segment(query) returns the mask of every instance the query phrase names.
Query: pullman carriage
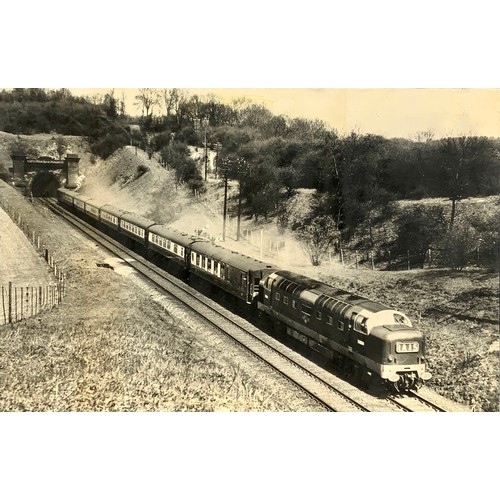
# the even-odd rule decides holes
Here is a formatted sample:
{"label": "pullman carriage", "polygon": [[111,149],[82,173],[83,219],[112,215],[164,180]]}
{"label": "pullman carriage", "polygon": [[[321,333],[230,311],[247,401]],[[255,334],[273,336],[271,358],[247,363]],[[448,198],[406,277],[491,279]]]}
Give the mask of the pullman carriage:
{"label": "pullman carriage", "polygon": [[100,222],[105,225],[110,227],[117,231],[118,231],[119,227],[119,222],[121,217],[129,212],[120,209],[108,204],[100,206]]}
{"label": "pullman carriage", "polygon": [[150,227],[148,233],[148,245],[150,249],[168,258],[173,259],[182,265],[183,269],[189,267],[189,247],[192,242],[193,244],[193,239],[185,233],[182,233],[165,225],[156,224],[156,225]]}
{"label": "pullman carriage", "polygon": [[223,289],[249,304],[253,303],[258,296],[260,280],[272,272],[272,266],[255,259],[207,242],[196,242],[191,245],[190,262],[191,273],[197,275]]}
{"label": "pullman carriage", "polygon": [[86,196],[82,195],[78,193],[74,193],[73,198],[74,202],[73,200],[74,207],[77,212],[80,212],[85,213],[85,204],[90,198]]}
{"label": "pullman carriage", "polygon": [[74,192],[68,190],[64,188],[60,188],[57,190],[58,194],[58,201],[62,204],[68,206],[69,208],[73,208],[73,200]]}
{"label": "pullman carriage", "polygon": [[156,223],[144,217],[127,212],[122,215],[119,220],[119,232],[144,245],[147,240],[147,232],[149,227],[155,225]]}
{"label": "pullman carriage", "polygon": [[85,203],[85,213],[90,217],[98,221],[100,220],[100,208],[105,204],[103,203],[92,199],[88,199]]}

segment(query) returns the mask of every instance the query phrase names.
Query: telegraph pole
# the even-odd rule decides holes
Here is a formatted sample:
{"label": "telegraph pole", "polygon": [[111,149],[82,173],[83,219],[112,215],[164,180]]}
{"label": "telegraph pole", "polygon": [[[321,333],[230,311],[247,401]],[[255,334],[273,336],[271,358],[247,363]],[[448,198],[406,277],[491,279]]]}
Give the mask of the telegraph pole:
{"label": "telegraph pole", "polygon": [[204,130],[205,152],[205,176],[205,181],[207,181],[208,173],[208,151],[207,136],[208,118],[204,118],[203,120]]}
{"label": "telegraph pole", "polygon": [[223,217],[223,226],[222,237],[222,241],[225,241],[226,226],[227,204],[228,179],[228,170],[226,167],[224,170],[224,196]]}

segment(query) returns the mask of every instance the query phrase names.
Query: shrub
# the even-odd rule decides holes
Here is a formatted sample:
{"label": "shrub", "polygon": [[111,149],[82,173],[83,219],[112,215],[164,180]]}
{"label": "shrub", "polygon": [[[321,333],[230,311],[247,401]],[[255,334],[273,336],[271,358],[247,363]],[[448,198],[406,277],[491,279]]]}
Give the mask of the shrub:
{"label": "shrub", "polygon": [[477,247],[478,236],[474,229],[466,226],[456,224],[453,228],[444,235],[443,240],[443,245],[441,255],[441,260],[443,265],[450,267],[454,270],[462,270],[468,265],[474,262],[475,251]]}

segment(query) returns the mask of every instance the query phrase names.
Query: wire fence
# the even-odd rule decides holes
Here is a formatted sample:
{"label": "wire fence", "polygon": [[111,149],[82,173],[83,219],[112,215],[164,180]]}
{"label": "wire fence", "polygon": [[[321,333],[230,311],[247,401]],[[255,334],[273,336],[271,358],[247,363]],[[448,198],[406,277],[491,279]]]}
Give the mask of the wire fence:
{"label": "wire fence", "polygon": [[31,228],[23,218],[23,214],[0,197],[0,206],[16,225],[20,228],[37,251],[45,261],[53,274],[54,284],[16,286],[12,282],[1,286],[0,311],[0,324],[12,324],[34,316],[43,311],[52,309],[60,304],[66,292],[66,275],[57,263],[52,253],[42,240],[41,235]]}

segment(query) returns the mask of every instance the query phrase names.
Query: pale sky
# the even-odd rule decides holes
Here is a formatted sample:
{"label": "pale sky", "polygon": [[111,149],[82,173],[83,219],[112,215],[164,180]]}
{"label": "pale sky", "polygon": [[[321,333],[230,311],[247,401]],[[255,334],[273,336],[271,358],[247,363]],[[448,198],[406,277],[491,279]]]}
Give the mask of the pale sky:
{"label": "pale sky", "polygon": [[[432,131],[437,138],[449,135],[483,135],[491,137],[500,137],[500,89],[302,89],[252,88],[242,89],[189,89],[189,93],[201,95],[214,94],[223,102],[230,103],[234,98],[245,97],[256,103],[263,104],[274,113],[311,119],[320,119],[343,134],[355,130],[361,133],[372,133],[390,137],[412,138],[417,132]],[[134,114],[138,108],[133,104],[137,89],[121,89],[117,88],[114,95],[119,98],[125,92],[127,113]],[[105,93],[111,89],[69,89],[75,94]]]}

